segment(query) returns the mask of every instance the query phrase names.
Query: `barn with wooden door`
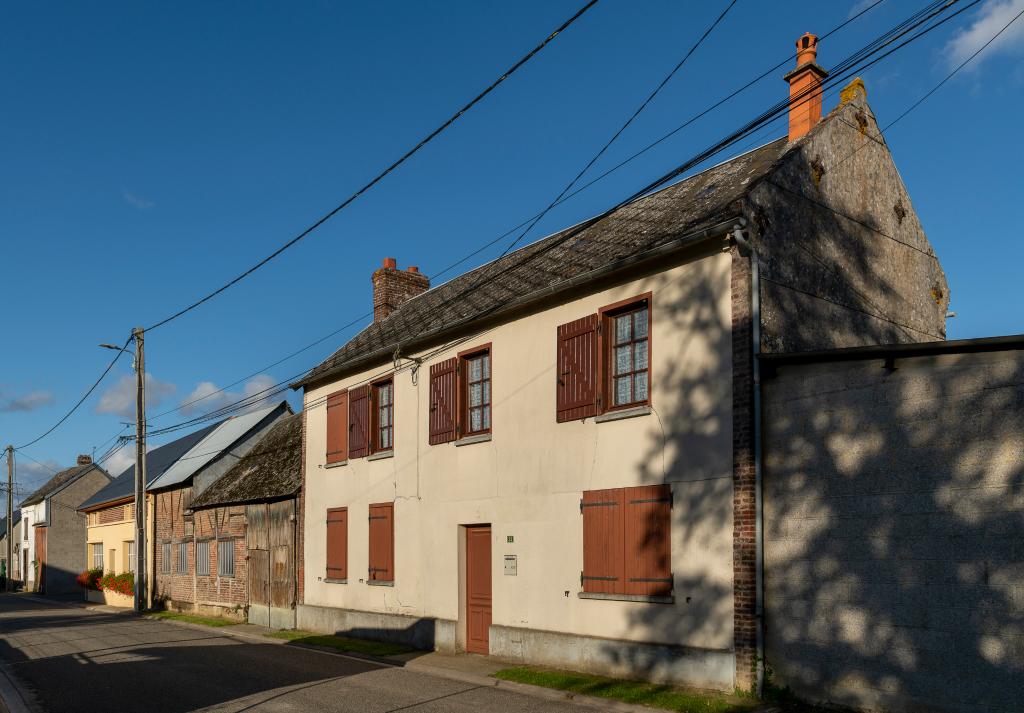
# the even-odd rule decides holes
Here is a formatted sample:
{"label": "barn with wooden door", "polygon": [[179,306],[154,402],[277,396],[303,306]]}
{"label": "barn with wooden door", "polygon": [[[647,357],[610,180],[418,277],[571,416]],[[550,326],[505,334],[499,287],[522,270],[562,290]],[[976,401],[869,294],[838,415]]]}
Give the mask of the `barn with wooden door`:
{"label": "barn with wooden door", "polygon": [[192,502],[197,534],[203,529],[200,524],[207,521],[225,525],[230,532],[233,520],[244,530],[244,548],[241,538],[235,547],[223,546],[221,540],[196,541],[196,551],[209,561],[208,570],[227,568],[231,557],[230,567],[234,574],[231,595],[245,600],[248,622],[276,628],[294,628],[297,593],[297,574],[301,566],[301,549],[296,547],[301,507],[301,488],[302,414],[295,414],[279,420],[250,451]]}

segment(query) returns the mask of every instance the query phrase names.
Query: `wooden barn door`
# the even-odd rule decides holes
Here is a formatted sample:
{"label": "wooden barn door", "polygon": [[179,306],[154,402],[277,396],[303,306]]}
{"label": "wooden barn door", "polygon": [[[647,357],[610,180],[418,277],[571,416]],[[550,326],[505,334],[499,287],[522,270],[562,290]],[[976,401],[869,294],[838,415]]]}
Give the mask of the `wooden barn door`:
{"label": "wooden barn door", "polygon": [[487,525],[467,527],[466,554],[466,578],[467,588],[466,611],[466,648],[468,652],[489,654],[489,629],[492,617],[491,542],[491,527]]}
{"label": "wooden barn door", "polygon": [[288,500],[267,504],[269,536],[270,567],[269,571],[270,585],[270,605],[275,608],[290,609],[294,606],[294,593],[293,526],[292,515],[295,501]]}
{"label": "wooden barn door", "polygon": [[[269,574],[270,566],[268,524],[265,504],[246,505],[247,528],[246,532],[248,593],[250,605],[250,622],[269,626],[270,586]],[[262,607],[266,607],[266,620],[262,618]],[[253,621],[253,614],[260,614],[260,620]]]}

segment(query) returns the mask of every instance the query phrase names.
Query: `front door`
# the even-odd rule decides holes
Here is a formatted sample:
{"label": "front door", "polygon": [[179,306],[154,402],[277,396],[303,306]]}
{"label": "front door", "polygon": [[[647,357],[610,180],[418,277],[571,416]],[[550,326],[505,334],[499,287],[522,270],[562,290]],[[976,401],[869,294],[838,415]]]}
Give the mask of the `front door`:
{"label": "front door", "polygon": [[467,590],[466,647],[469,652],[484,654],[489,654],[489,629],[492,617],[491,542],[491,527],[488,525],[467,527],[466,556],[466,574]]}

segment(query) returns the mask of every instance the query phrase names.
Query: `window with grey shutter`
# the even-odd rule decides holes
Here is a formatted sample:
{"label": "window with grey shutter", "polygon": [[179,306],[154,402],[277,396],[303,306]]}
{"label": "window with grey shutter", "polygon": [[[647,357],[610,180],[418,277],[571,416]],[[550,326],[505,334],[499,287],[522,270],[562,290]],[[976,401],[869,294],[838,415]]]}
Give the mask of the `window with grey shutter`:
{"label": "window with grey shutter", "polygon": [[161,573],[171,573],[171,547],[170,543],[162,543],[161,548]]}
{"label": "window with grey shutter", "polygon": [[218,576],[227,577],[234,577],[234,540],[222,540],[218,542],[218,548],[217,552],[218,558]]}
{"label": "window with grey shutter", "polygon": [[178,545],[178,554],[177,558],[175,572],[181,574],[188,574],[188,542],[180,542]]}
{"label": "window with grey shutter", "polygon": [[210,576],[210,541],[196,541],[195,562],[196,574],[200,576]]}

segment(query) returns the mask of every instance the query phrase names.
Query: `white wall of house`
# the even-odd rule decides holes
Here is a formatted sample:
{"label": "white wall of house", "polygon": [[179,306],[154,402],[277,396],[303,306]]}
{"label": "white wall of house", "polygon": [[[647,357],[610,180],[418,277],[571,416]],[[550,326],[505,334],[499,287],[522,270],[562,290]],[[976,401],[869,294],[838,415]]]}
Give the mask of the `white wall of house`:
{"label": "white wall of house", "polygon": [[[390,363],[306,392],[305,605],[463,621],[460,553],[461,525],[480,523],[492,524],[493,626],[665,644],[722,652],[731,650],[733,641],[731,353],[730,257],[717,253],[505,324],[423,361],[414,384],[410,369],[395,375],[395,456],[381,460],[353,459],[343,466],[326,468],[326,396],[392,369]],[[645,292],[652,292],[652,414],[598,424],[594,419],[556,424],[556,327]],[[583,491],[670,482],[674,496],[671,537],[674,604],[580,599],[583,540],[580,500]],[[492,346],[493,440],[464,446],[428,444],[429,366],[488,341]],[[367,586],[368,504],[394,501],[395,586]],[[325,582],[326,509],[349,507],[348,584]],[[517,575],[504,575],[504,555],[517,556]]]}
{"label": "white wall of house", "polygon": [[[28,564],[27,570],[23,574],[25,584],[36,582],[36,568],[32,563],[36,560],[35,543],[35,527],[37,523],[45,523],[47,499],[36,504],[21,508],[22,520],[22,552],[28,552],[27,560]],[[23,564],[25,560],[24,553],[22,559]]]}

